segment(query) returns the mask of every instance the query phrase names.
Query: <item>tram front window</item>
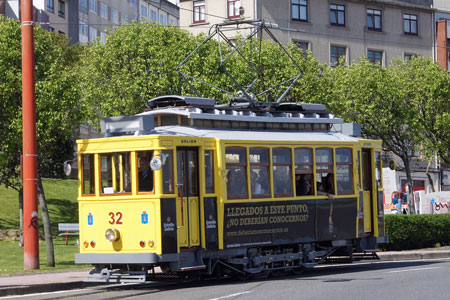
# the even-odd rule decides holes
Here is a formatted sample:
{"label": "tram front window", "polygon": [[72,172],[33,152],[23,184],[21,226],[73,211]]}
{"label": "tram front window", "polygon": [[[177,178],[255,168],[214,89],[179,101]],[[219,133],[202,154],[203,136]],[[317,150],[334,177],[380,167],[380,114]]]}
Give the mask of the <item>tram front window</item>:
{"label": "tram front window", "polygon": [[118,153],[100,154],[101,176],[101,194],[109,194],[124,193],[131,192],[130,159],[130,152],[122,152]]}
{"label": "tram front window", "polygon": [[152,192],[154,188],[154,176],[153,171],[150,167],[150,161],[153,155],[153,151],[143,151],[137,153],[139,170],[138,171],[138,192]]}

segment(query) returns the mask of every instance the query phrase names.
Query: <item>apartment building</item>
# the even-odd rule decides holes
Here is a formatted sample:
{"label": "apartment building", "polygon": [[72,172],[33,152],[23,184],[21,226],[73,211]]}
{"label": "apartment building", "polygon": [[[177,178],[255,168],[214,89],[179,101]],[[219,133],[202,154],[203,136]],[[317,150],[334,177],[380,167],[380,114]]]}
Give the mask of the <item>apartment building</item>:
{"label": "apartment building", "polygon": [[129,0],[125,1],[121,0],[80,0],[76,1],[70,1],[69,6],[70,15],[69,20],[69,37],[71,37],[71,43],[86,43],[98,38],[103,42],[106,40],[106,29],[110,26],[125,24],[135,21],[146,21],[151,20],[160,23],[165,26],[170,25],[178,26],[179,12],[178,6],[166,0]]}
{"label": "apartment building", "polygon": [[[167,0],[34,0],[34,20],[40,24],[45,29],[49,31],[67,35],[71,39],[70,43],[74,44],[78,42],[84,43],[99,39],[104,42],[107,34],[106,29],[110,26],[125,24],[135,21],[147,21],[151,20],[162,24],[165,26],[171,25],[178,26],[179,20],[179,10],[178,6]],[[20,19],[20,0],[0,0],[0,13],[14,19]]]}
{"label": "apartment building", "polygon": [[433,20],[435,11],[432,7],[432,0],[287,0],[280,1],[268,0],[203,0],[195,1],[181,0],[180,25],[194,33],[207,32],[212,24],[237,20],[262,19],[278,25],[279,30],[273,30],[274,35],[284,44],[293,43],[306,50],[310,50],[319,61],[333,64],[337,63],[343,55],[348,63],[362,56],[366,56],[372,61],[387,65],[391,59],[396,57],[407,58],[416,55],[433,57],[434,31]]}

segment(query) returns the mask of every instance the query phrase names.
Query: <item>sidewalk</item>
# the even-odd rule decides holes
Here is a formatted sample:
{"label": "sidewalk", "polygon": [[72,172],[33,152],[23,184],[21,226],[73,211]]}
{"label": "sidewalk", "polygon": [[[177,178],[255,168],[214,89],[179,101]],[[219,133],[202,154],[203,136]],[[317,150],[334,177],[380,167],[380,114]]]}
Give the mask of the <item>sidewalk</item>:
{"label": "sidewalk", "polygon": [[[0,276],[0,297],[16,295],[21,295],[35,293],[41,293],[59,290],[67,290],[81,288],[98,285],[103,283],[84,283],[83,281],[89,271],[85,270],[82,271],[54,272],[48,273],[18,274]],[[380,261],[418,260],[423,259],[443,259],[450,258],[450,248],[446,246],[443,250],[437,249],[432,250],[428,249],[404,251],[399,251],[377,252]]]}

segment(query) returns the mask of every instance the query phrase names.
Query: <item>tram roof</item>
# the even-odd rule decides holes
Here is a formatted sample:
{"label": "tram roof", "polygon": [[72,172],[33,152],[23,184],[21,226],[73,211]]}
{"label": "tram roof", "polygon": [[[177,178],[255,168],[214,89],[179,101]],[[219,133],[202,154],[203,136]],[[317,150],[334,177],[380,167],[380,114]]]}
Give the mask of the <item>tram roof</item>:
{"label": "tram roof", "polygon": [[230,129],[208,129],[192,127],[176,126],[161,126],[163,127],[158,127],[147,134],[150,135],[173,136],[196,138],[216,138],[222,140],[234,140],[257,141],[272,141],[295,142],[356,142],[362,139],[343,134],[339,132],[332,131],[328,132],[310,132],[263,130],[265,131]]}

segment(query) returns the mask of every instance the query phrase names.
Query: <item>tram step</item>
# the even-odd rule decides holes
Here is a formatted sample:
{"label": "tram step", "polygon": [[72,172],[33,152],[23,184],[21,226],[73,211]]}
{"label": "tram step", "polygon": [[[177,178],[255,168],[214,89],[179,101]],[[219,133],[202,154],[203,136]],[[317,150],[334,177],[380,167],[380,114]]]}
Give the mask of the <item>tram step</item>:
{"label": "tram step", "polygon": [[84,282],[95,282],[116,283],[125,282],[138,283],[145,282],[146,280],[147,273],[143,271],[129,271],[125,272],[117,271],[112,271],[107,269],[103,269],[100,271],[94,270],[90,272],[84,280]]}

